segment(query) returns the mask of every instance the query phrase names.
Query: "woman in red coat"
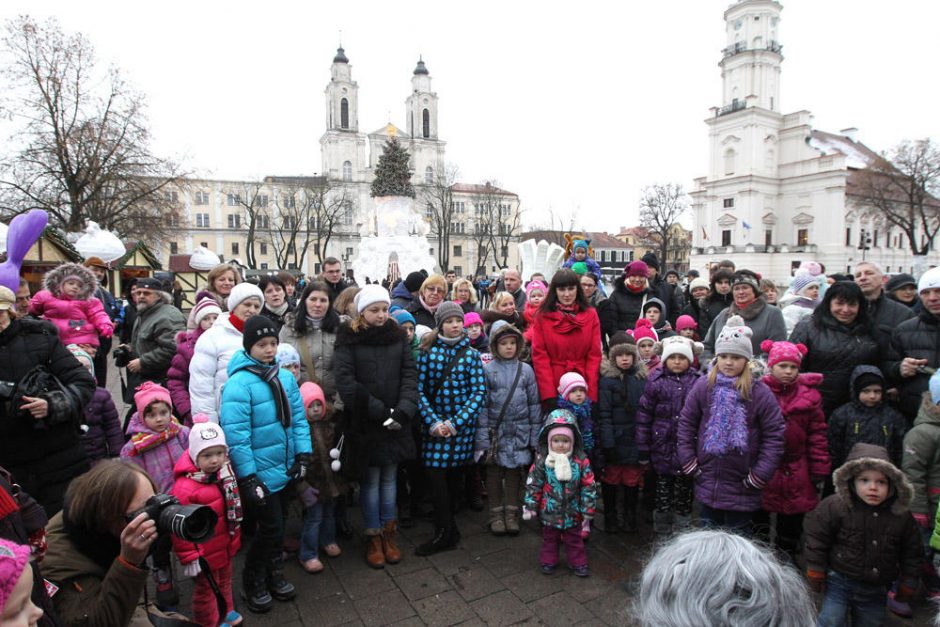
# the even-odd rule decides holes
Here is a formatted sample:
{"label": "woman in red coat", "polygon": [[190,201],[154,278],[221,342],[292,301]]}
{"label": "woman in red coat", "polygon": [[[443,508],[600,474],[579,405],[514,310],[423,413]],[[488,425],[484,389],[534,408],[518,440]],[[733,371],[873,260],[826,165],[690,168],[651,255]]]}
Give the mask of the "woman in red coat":
{"label": "woman in red coat", "polygon": [[560,269],[553,277],[547,294],[534,318],[531,328],[532,360],[543,406],[552,406],[557,397],[557,387],[561,376],[567,372],[579,372],[588,382],[588,394],[593,402],[597,402],[599,371],[601,352],[600,323],[595,309],[588,304],[580,285],[578,275],[567,269]]}

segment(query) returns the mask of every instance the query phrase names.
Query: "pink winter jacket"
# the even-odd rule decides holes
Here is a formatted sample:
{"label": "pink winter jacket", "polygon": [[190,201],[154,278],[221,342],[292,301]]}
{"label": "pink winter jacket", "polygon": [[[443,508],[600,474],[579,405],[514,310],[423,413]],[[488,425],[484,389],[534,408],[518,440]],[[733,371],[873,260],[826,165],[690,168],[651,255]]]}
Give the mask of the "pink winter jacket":
{"label": "pink winter jacket", "polygon": [[73,344],[82,344],[99,345],[99,335],[105,338],[111,337],[113,333],[113,324],[105,311],[101,302],[93,296],[83,300],[73,300],[66,297],[56,297],[49,290],[39,290],[32,298],[28,313],[50,320],[58,328],[60,340],[64,345]]}

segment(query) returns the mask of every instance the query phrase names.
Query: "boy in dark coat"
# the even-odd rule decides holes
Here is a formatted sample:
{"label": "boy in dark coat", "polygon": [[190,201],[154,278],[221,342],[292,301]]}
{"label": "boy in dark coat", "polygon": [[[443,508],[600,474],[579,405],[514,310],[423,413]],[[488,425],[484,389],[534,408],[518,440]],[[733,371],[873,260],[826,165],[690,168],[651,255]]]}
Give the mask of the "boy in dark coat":
{"label": "boy in dark coat", "polygon": [[879,369],[873,366],[862,365],[855,368],[851,376],[851,386],[852,400],[836,409],[830,418],[828,436],[832,467],[837,468],[844,463],[849,452],[856,443],[863,442],[885,447],[893,464],[901,465],[903,438],[906,430],[904,417],[884,401],[885,381]]}

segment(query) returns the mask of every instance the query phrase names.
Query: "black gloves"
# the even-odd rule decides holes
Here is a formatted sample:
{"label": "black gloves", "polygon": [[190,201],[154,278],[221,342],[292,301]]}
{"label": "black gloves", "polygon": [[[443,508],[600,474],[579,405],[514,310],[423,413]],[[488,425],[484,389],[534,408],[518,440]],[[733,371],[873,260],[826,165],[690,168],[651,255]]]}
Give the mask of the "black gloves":
{"label": "black gloves", "polygon": [[401,420],[398,411],[392,407],[387,410],[387,417],[383,424],[384,427],[392,431],[396,431],[402,428]]}
{"label": "black gloves", "polygon": [[239,489],[242,497],[252,504],[259,507],[266,505],[266,497],[269,493],[267,487],[258,479],[256,475],[252,474],[245,478],[239,482]]}
{"label": "black gloves", "polygon": [[307,453],[296,454],[294,464],[288,469],[287,474],[292,480],[301,480],[305,478],[307,473],[308,468],[312,462],[312,455]]}

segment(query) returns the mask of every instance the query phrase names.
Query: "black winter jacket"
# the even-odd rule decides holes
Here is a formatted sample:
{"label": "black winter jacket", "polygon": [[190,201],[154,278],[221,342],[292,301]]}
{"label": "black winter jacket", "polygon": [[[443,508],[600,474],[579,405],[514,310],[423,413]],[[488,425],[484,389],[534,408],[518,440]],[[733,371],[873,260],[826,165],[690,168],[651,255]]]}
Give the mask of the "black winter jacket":
{"label": "black winter jacket", "polygon": [[636,321],[641,315],[643,303],[657,296],[647,288],[637,293],[630,292],[625,285],[625,278],[621,276],[615,280],[612,294],[598,305],[597,311],[601,325],[602,332],[608,339],[616,332],[634,328]]}
{"label": "black winter jacket", "polygon": [[[343,432],[346,437],[345,446],[350,447],[349,458],[357,464],[359,471],[364,471],[367,466],[378,466],[398,463],[415,458],[416,452],[411,423],[417,413],[418,393],[414,358],[405,333],[394,320],[389,319],[383,326],[366,328],[358,332],[353,331],[348,322],[341,325],[337,331],[333,357],[336,385],[345,407],[345,421]],[[395,419],[403,429],[392,431],[382,425],[388,417],[388,409],[396,409]],[[349,478],[357,474],[347,467],[343,474]]]}
{"label": "black winter jacket", "polygon": [[405,309],[415,317],[416,325],[424,325],[432,329],[436,326],[434,314],[425,308],[422,304],[419,298],[415,298]]}
{"label": "black winter jacket", "polygon": [[650,282],[649,288],[652,295],[661,300],[664,304],[666,309],[662,313],[662,318],[674,325],[677,317],[682,306],[681,295],[676,286],[672,285],[658,275],[656,279]]}
{"label": "black winter jacket", "polygon": [[601,378],[599,384],[599,419],[600,445],[605,452],[605,463],[615,465],[634,465],[639,463],[639,452],[636,434],[637,418],[639,403],[645,387],[646,379],[637,376],[637,365],[627,371],[622,371],[606,359],[601,362]]}
{"label": "black winter jacket", "polygon": [[889,298],[882,292],[878,299],[869,302],[869,315],[871,327],[871,334],[878,344],[881,356],[885,354],[889,346],[892,333],[902,322],[916,317],[916,312],[909,307]]}
{"label": "black winter jacket", "polygon": [[731,292],[724,295],[712,292],[707,298],[700,302],[700,317],[698,318],[700,335],[704,337],[713,322],[722,311],[730,306],[733,302],[733,296]]}
{"label": "black winter jacket", "polygon": [[859,442],[881,446],[887,450],[892,463],[900,467],[902,459],[903,439],[906,432],[906,423],[904,417],[884,401],[874,407],[867,407],[858,400],[860,390],[856,384],[858,377],[865,373],[875,374],[881,377],[880,371],[875,366],[858,366],[852,373],[850,386],[852,398],[849,402],[837,408],[832,414],[829,420],[828,439],[832,467],[837,468],[845,462],[853,446]]}
{"label": "black winter jacket", "polygon": [[904,321],[893,330],[889,346],[882,367],[883,372],[891,383],[898,386],[900,391],[899,408],[910,424],[915,417],[918,411],[922,393],[927,390],[930,374],[918,373],[911,377],[900,377],[900,363],[905,358],[926,359],[930,368],[940,368],[940,318],[923,310],[918,317]]}

